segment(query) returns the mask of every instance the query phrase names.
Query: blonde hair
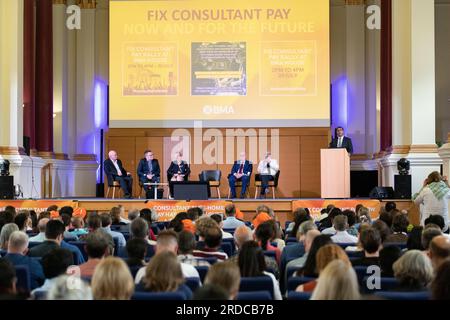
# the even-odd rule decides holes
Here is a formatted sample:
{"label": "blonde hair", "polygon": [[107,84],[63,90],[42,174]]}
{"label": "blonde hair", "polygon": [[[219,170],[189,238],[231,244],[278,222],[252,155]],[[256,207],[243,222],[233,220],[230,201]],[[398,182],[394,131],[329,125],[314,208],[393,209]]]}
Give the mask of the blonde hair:
{"label": "blonde hair", "polygon": [[409,250],[398,259],[393,265],[394,276],[398,279],[400,283],[411,285],[420,285],[424,286],[428,285],[431,281],[433,277],[433,268],[430,260],[425,254],[418,250]]}
{"label": "blonde hair", "polygon": [[335,260],[339,260],[343,261],[346,265],[351,266],[351,263],[347,255],[343,249],[339,246],[335,244],[329,244],[324,246],[319,249],[316,255],[316,272],[319,274],[324,270],[329,263]]}
{"label": "blonde hair", "polygon": [[176,291],[180,285],[184,282],[181,266],[174,252],[168,251],[162,251],[164,252],[157,253],[150,261],[146,268],[146,272],[143,281],[146,290],[156,292],[169,292]]}
{"label": "blonde hair", "polygon": [[134,283],[133,278],[128,267],[122,259],[114,257],[107,257],[100,262],[96,267],[92,279],[92,292],[95,300],[129,300],[134,292]]}
{"label": "blonde hair", "polygon": [[205,280],[205,284],[210,284],[217,285],[225,289],[231,299],[235,298],[239,290],[240,282],[241,279],[239,267],[236,263],[229,261],[224,262],[216,263],[210,267],[206,276]]}
{"label": "blonde hair", "polygon": [[343,261],[341,260],[335,260],[330,262],[321,273],[317,281],[317,284],[310,300],[359,300],[360,298],[359,287],[356,274],[352,267]]}

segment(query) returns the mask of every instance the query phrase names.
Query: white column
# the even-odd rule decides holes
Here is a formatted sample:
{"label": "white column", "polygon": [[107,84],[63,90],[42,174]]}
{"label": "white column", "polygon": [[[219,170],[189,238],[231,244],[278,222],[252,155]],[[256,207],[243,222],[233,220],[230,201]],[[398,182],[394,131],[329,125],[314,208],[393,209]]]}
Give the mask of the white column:
{"label": "white column", "polygon": [[53,10],[52,14],[53,20],[53,87],[54,91],[53,96],[53,109],[54,117],[53,124],[54,152],[57,154],[68,154],[68,133],[67,129],[68,123],[68,49],[66,21],[66,4],[62,3],[60,4],[53,4]]}
{"label": "white column", "polygon": [[[71,160],[77,152],[76,150],[77,146],[77,98],[77,85],[76,87],[77,77],[76,55],[77,51],[76,48],[77,30],[69,30],[67,33],[67,71],[68,75],[67,80],[68,109],[67,136],[68,143],[67,144],[67,152]],[[67,4],[69,6],[75,4],[75,0],[69,0]]]}
{"label": "white column", "polygon": [[441,158],[443,161],[443,172],[444,176],[450,177],[450,131],[448,134],[448,139],[447,143],[442,146],[439,150],[439,154]]}

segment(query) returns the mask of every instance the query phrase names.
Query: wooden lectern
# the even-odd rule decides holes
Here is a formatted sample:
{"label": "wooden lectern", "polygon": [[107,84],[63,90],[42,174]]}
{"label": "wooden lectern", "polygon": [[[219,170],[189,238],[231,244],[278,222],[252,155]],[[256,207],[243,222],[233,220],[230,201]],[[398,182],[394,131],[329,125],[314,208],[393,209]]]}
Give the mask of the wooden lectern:
{"label": "wooden lectern", "polygon": [[338,198],[336,199],[350,198],[350,158],[346,149],[321,149],[321,197],[325,199],[330,198]]}

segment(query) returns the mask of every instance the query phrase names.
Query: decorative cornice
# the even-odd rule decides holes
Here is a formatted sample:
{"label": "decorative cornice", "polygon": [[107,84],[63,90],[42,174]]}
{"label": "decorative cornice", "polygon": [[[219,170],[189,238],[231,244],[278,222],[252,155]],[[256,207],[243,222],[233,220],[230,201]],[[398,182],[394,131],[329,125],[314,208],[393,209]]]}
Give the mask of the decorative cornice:
{"label": "decorative cornice", "polygon": [[408,154],[410,151],[410,146],[408,145],[395,145],[397,146],[392,146],[391,154]]}
{"label": "decorative cornice", "polygon": [[430,144],[426,145],[412,145],[411,144],[409,153],[437,153],[438,149],[437,145],[435,144]]}
{"label": "decorative cornice", "polygon": [[353,161],[360,160],[364,161],[368,160],[372,160],[373,158],[373,156],[365,154],[352,154],[351,156],[351,160]]}
{"label": "decorative cornice", "polygon": [[55,153],[55,159],[62,160],[69,160],[69,158],[67,154],[63,153]]}
{"label": "decorative cornice", "polygon": [[78,161],[96,161],[96,155],[92,154],[76,154],[74,155],[73,156],[73,160]]}
{"label": "decorative cornice", "polygon": [[49,152],[39,151],[38,154],[38,156],[44,159],[55,159],[55,153],[53,152]]}
{"label": "decorative cornice", "polygon": [[76,3],[81,9],[95,9],[96,7],[96,1],[94,0],[77,0]]}
{"label": "decorative cornice", "polygon": [[24,148],[20,147],[4,147],[0,146],[0,154],[3,155],[26,155]]}

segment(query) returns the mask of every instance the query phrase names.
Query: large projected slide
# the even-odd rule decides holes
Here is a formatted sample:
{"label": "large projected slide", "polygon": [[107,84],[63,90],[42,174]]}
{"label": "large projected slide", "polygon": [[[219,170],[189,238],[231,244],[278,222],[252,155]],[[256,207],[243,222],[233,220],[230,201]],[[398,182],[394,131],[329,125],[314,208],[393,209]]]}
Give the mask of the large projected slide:
{"label": "large projected slide", "polygon": [[110,127],[192,127],[195,120],[203,120],[203,126],[218,127],[329,126],[330,109],[329,52],[329,0],[229,0],[225,1],[207,0],[179,1],[110,1]]}

